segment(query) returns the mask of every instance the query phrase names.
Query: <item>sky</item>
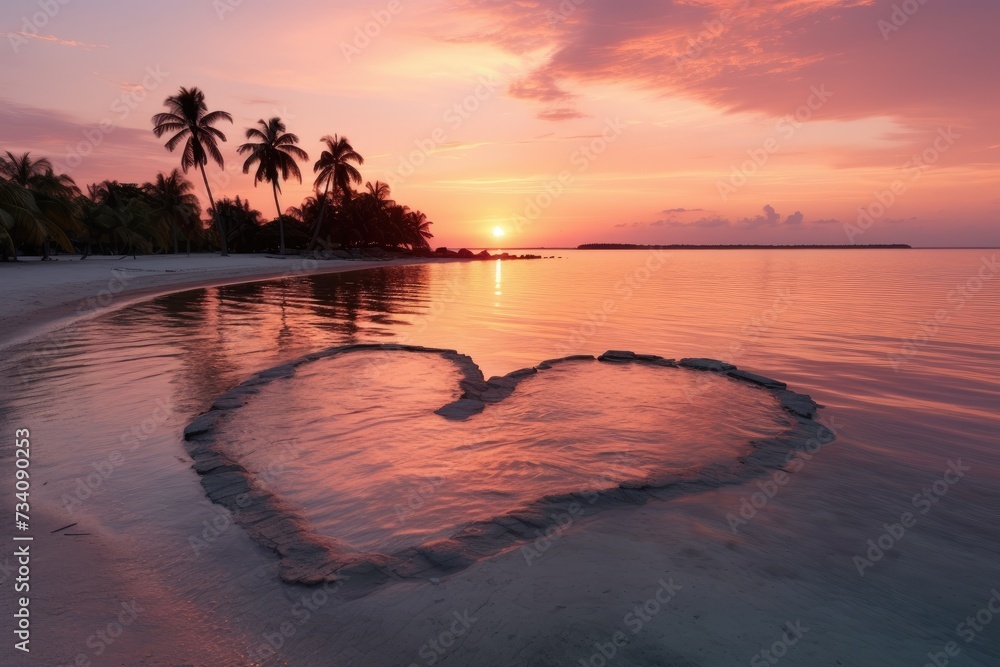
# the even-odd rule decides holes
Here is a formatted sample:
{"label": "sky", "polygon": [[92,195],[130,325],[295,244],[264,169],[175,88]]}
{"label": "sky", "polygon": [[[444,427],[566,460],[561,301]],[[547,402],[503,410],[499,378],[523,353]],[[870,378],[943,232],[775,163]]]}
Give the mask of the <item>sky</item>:
{"label": "sky", "polygon": [[[262,0],[177,0],[152,3],[117,0],[6,0],[0,8],[0,149],[48,157],[81,185],[107,179],[141,183],[180,163],[152,133],[150,119],[181,86],[202,88],[210,109],[230,111],[235,123],[223,125],[225,168],[207,167],[215,197],[242,195],[269,217],[276,214],[268,185],[255,187],[236,152],[247,126],[279,115],[310,155],[302,183],[285,182],[280,204],[294,206],[311,193],[312,169],[324,135],[344,135],[365,158],[364,180],[390,182],[394,199],[422,211],[435,223],[433,245],[493,247],[498,226],[506,247],[571,246],[591,242],[666,243],[908,243],[918,246],[1000,246],[1000,41],[1000,2],[985,0],[326,0],[276,4]],[[188,173],[203,196],[199,174]]]}

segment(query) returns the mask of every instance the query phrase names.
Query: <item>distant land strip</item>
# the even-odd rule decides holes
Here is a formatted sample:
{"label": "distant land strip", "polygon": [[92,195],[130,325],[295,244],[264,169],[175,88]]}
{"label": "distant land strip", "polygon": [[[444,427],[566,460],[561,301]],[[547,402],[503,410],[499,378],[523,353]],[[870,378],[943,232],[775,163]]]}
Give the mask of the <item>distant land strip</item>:
{"label": "distant land strip", "polygon": [[913,249],[909,244],[870,244],[832,245],[812,244],[790,245],[733,244],[703,245],[682,244],[652,245],[612,243],[591,243],[578,245],[577,250],[610,250],[653,249],[695,250],[758,249]]}

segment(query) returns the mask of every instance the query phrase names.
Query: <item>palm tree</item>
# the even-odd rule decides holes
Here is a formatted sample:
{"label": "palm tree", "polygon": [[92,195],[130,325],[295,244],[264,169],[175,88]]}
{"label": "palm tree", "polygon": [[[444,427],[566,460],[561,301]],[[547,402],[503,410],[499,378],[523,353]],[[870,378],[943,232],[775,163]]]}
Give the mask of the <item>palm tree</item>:
{"label": "palm tree", "polygon": [[187,241],[187,250],[189,255],[191,238],[199,227],[201,210],[199,201],[193,193],[194,186],[185,179],[179,170],[175,169],[168,174],[158,173],[155,182],[144,184],[142,187],[148,198],[153,218],[167,230],[173,241],[175,255],[177,251],[177,231],[181,233]]}
{"label": "palm tree", "polygon": [[[200,168],[211,208],[215,211],[215,204],[205,170],[205,165],[210,158],[218,164],[220,168],[224,168],[224,160],[218,146],[217,140],[226,141],[226,136],[212,125],[224,120],[233,122],[230,113],[223,111],[208,112],[203,91],[195,87],[189,89],[181,87],[178,94],[168,97],[163,103],[170,111],[154,115],[152,119],[156,138],[168,133],[174,133],[164,146],[172,152],[181,142],[185,142],[180,164],[185,174],[192,165]],[[218,217],[213,216],[220,242],[222,256],[228,256],[225,232]]]}
{"label": "palm tree", "polygon": [[425,214],[418,210],[412,210],[407,212],[406,216],[408,224],[405,242],[411,246],[411,249],[430,249],[428,239],[433,238],[433,234],[430,232],[429,228],[432,223]]}
{"label": "palm tree", "polygon": [[43,246],[43,259],[49,259],[49,240],[54,239],[68,252],[72,252],[73,247],[67,234],[80,231],[80,216],[74,199],[81,193],[72,178],[64,174],[55,174],[48,158],[32,159],[29,152],[17,156],[5,150],[5,157],[0,155],[0,175],[31,193],[40,214],[29,233],[31,238]]}
{"label": "palm tree", "polygon": [[390,197],[390,185],[377,180],[374,184],[370,182],[366,183],[366,191],[362,196],[363,204],[361,208],[362,213],[367,219],[363,222],[367,227],[367,242],[388,242],[392,235],[389,228],[394,224],[389,212],[397,204]]}
{"label": "palm tree", "polygon": [[340,137],[336,134],[332,136],[327,135],[320,140],[326,144],[326,148],[314,166],[314,170],[317,174],[314,186],[317,192],[323,187],[322,206],[307,249],[314,249],[321,228],[330,191],[338,193],[344,198],[350,198],[351,183],[360,184],[362,180],[360,172],[351,163],[364,164],[364,158],[354,150],[346,137]]}
{"label": "palm tree", "polygon": [[113,250],[134,256],[137,248],[150,253],[154,248],[154,243],[166,248],[170,241],[170,231],[159,216],[154,215],[153,202],[147,191],[137,184],[107,180],[100,183],[88,186],[88,192],[94,206],[86,205],[84,209],[89,228],[88,245],[95,239],[98,243],[109,242]]}
{"label": "palm tree", "polygon": [[88,190],[90,196],[84,195],[77,197],[77,207],[80,212],[83,231],[81,240],[84,247],[81,260],[86,259],[93,251],[93,244],[96,240],[100,244],[105,231],[102,217],[104,206],[95,199],[95,185],[89,185]]}
{"label": "palm tree", "polygon": [[0,240],[5,242],[2,254],[3,260],[6,261],[9,247],[16,262],[17,256],[16,244],[14,240],[19,230],[27,230],[30,236],[32,231],[38,232],[41,222],[41,214],[30,191],[14,182],[0,178]]}
{"label": "palm tree", "polygon": [[137,247],[148,253],[152,250],[152,243],[149,239],[159,237],[163,240],[159,230],[153,228],[151,221],[151,212],[147,204],[138,197],[127,202],[123,206],[116,208],[108,206],[103,206],[99,214],[102,226],[112,242],[121,243],[119,247],[123,255],[131,254],[135,257]]}
{"label": "palm tree", "polygon": [[286,127],[279,117],[273,117],[266,122],[262,119],[257,122],[260,127],[251,127],[246,130],[246,137],[249,141],[238,148],[239,155],[249,154],[243,166],[243,173],[247,175],[253,165],[258,164],[254,179],[255,187],[261,180],[271,183],[278,216],[280,234],[279,253],[285,254],[284,229],[283,216],[278,199],[281,181],[288,179],[289,175],[293,176],[301,183],[302,177],[295,159],[308,160],[308,154],[296,145],[299,141],[297,135],[286,132]]}
{"label": "palm tree", "polygon": [[251,249],[260,233],[263,224],[262,215],[259,211],[250,207],[249,202],[237,196],[234,200],[224,197],[217,202],[214,213],[224,220],[229,234],[229,240],[238,251],[244,252]]}

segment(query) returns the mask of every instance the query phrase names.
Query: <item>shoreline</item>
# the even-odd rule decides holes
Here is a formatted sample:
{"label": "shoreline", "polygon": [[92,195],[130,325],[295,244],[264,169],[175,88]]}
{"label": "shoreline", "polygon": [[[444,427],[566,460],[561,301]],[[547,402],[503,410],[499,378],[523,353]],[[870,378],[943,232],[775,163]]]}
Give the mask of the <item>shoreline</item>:
{"label": "shoreline", "polygon": [[233,254],[228,257],[205,253],[192,255],[139,255],[138,259],[96,256],[81,260],[76,256],[63,257],[51,262],[42,262],[34,258],[16,263],[0,264],[0,279],[5,282],[6,292],[0,300],[0,326],[4,333],[0,340],[0,349],[6,349],[71,325],[153,298],[176,292],[248,282],[396,266],[438,263],[446,259],[412,257],[388,260],[312,260],[299,257],[281,257],[247,254]]}
{"label": "shoreline", "polygon": [[[68,329],[76,324],[162,295],[189,290],[265,280],[450,261],[437,258],[411,258],[388,260],[307,260],[297,257],[281,258],[253,255],[198,254],[189,256],[139,256],[137,260],[98,256],[82,261],[73,255],[52,262],[26,261],[0,266],[0,277],[8,287],[0,303],[0,349],[6,349]],[[35,571],[41,582],[59,581],[63,573],[78,568],[89,574],[58,588],[43,586],[35,596],[39,605],[49,611],[36,622],[41,635],[58,636],[65,646],[58,643],[31,647],[44,659],[60,665],[88,653],[94,630],[116,615],[123,600],[146,610],[167,600],[195,615],[197,606],[180,598],[163,579],[146,575],[139,565],[134,543],[120,535],[113,535],[96,516],[69,513],[55,498],[41,493],[33,497],[34,524],[43,527],[36,539]],[[178,648],[177,637],[184,637],[184,644],[202,647],[214,642],[213,659],[229,666],[235,654],[243,664],[242,642],[232,637],[222,638],[175,619],[159,619],[141,623],[142,634],[126,633],[116,648],[131,655],[149,654],[152,647],[158,655],[183,655],[193,665],[199,654]],[[70,550],[51,529],[75,521],[92,539],[75,542]],[[248,545],[250,539],[239,533],[226,537]],[[71,611],[76,614],[70,623],[63,616]],[[106,303],[87,304],[98,300],[103,291]]]}

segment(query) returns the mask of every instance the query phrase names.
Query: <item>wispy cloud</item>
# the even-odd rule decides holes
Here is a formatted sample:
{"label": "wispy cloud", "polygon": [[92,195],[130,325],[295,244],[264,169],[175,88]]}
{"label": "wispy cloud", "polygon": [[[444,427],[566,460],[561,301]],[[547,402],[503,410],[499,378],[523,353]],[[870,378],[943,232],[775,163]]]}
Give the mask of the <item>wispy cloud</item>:
{"label": "wispy cloud", "polygon": [[560,121],[584,118],[589,116],[571,108],[561,108],[557,108],[544,110],[536,114],[536,117],[542,120],[555,121]]}
{"label": "wispy cloud", "polygon": [[33,34],[21,31],[3,33],[4,36],[38,40],[48,42],[55,43],[63,46],[83,48],[87,50],[91,50],[99,48],[109,48],[108,45],[83,42],[79,41],[62,39],[52,35],[47,35]]}

